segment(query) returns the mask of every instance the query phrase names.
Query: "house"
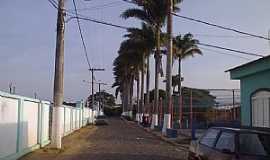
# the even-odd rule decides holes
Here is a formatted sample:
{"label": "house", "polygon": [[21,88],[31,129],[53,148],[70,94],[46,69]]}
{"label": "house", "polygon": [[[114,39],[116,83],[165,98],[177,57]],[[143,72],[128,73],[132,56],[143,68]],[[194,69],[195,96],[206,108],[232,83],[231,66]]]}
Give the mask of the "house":
{"label": "house", "polygon": [[250,62],[228,70],[230,73],[231,79],[236,80],[240,80],[241,100],[241,123],[243,126],[264,127],[270,128],[270,56],[267,56],[251,62]]}

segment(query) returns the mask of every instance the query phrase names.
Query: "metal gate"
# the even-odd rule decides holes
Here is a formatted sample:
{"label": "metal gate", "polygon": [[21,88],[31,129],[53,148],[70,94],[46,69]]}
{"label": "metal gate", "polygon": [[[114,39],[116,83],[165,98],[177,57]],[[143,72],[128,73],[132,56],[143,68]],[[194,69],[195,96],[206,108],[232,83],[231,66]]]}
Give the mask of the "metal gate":
{"label": "metal gate", "polygon": [[257,127],[270,127],[270,92],[268,91],[257,91],[252,97],[252,126]]}

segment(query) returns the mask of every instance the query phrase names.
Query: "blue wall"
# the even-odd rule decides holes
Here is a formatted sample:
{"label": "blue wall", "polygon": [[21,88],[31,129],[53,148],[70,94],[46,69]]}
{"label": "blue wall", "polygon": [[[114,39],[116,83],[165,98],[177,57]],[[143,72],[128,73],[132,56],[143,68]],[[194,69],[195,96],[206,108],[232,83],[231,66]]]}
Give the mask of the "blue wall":
{"label": "blue wall", "polygon": [[266,71],[256,73],[245,77],[241,77],[241,120],[242,125],[249,126],[250,126],[252,122],[251,119],[251,97],[253,93],[260,89],[270,89],[270,70],[266,70]]}

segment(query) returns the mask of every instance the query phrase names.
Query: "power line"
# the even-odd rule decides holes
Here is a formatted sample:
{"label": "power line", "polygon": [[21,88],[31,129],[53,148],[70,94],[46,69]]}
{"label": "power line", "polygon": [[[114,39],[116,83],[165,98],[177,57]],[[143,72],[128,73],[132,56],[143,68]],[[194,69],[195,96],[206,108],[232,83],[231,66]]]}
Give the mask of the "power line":
{"label": "power line", "polygon": [[[83,15],[77,14],[81,16],[75,16],[71,14],[73,14],[75,13],[69,12],[70,14],[66,14],[72,17],[68,20],[75,18],[92,22],[105,25],[117,28],[124,29],[125,29],[125,30],[129,28],[129,27],[119,25],[107,22],[94,19],[87,17]],[[243,51],[238,50],[224,47],[212,45],[211,44],[199,43],[198,44],[198,45],[214,48],[228,51],[233,52],[239,53],[242,54],[251,56],[264,57],[264,55],[254,53]],[[51,0],[47,0],[49,1]]]}
{"label": "power line", "polygon": [[[173,15],[180,18],[186,19],[191,21],[195,21],[196,22],[205,24],[211,26],[226,30],[232,31],[240,34],[246,35],[252,37],[268,40],[269,42],[270,38],[268,38],[264,36],[254,34],[250,33],[249,33],[242,31],[236,29],[223,26],[219,25],[204,21],[192,18],[186,16],[182,16],[175,13],[172,13],[172,15]],[[123,1],[131,4],[135,4],[134,2],[127,0],[123,0]]]}
{"label": "power line", "polygon": [[[69,10],[65,10],[67,13],[66,14],[71,17],[66,21],[68,21],[74,18],[92,22],[101,24],[114,27],[118,28],[125,29],[125,30],[129,28],[129,27],[118,25],[111,23],[99,20],[93,18],[87,17],[83,15],[78,13],[79,12],[75,13],[74,12]],[[48,0],[52,5],[54,8],[58,9],[57,5],[54,3],[57,3],[53,0]]]}
{"label": "power line", "polygon": [[235,57],[244,59],[248,60],[252,60],[251,59],[244,57],[234,54],[226,53],[215,50],[210,49],[202,47],[199,48],[201,49],[212,52],[213,53],[226,55]]}
{"label": "power line", "polygon": [[232,52],[234,52],[242,54],[251,56],[264,57],[264,55],[254,53],[243,51],[232,49],[219,46],[208,44],[203,43],[199,42],[198,45],[209,47],[219,49],[226,50]]}
{"label": "power line", "polygon": [[228,35],[223,35],[209,34],[204,34],[196,33],[192,35],[197,36],[203,37],[218,38],[253,38],[255,37],[247,36],[242,36]]}
{"label": "power line", "polygon": [[91,68],[91,65],[89,59],[87,50],[86,46],[82,32],[80,22],[78,16],[77,7],[75,1],[76,0],[73,0],[73,3],[76,14],[76,18],[77,22],[80,35],[80,37],[82,41],[83,46],[86,59],[89,69]]}
{"label": "power line", "polygon": [[107,22],[94,19],[86,17],[78,17],[79,19],[88,21],[101,24],[114,27],[118,28],[125,29],[125,30],[129,28],[129,27],[118,25],[111,23]]}
{"label": "power line", "polygon": [[[238,50],[229,48],[222,47],[208,44],[200,43],[197,44],[200,45],[208,47],[220,49],[225,50],[232,52],[234,52],[247,55],[251,56],[264,57],[264,55],[254,53],[243,51]],[[106,25],[115,27],[123,29],[128,29],[128,27],[117,25],[110,23],[102,21],[96,20],[89,18],[83,17],[79,17],[77,18],[81,19],[97,23]]]}
{"label": "power line", "polygon": [[247,35],[249,36],[258,38],[266,40],[270,40],[270,38],[269,38],[259,35],[254,34],[241,31],[236,29],[223,26],[219,25],[204,21],[201,20],[188,17],[179,15],[175,13],[172,13],[174,16],[185,19],[192,21],[193,21],[204,24],[215,27],[225,30],[232,31],[240,34]]}

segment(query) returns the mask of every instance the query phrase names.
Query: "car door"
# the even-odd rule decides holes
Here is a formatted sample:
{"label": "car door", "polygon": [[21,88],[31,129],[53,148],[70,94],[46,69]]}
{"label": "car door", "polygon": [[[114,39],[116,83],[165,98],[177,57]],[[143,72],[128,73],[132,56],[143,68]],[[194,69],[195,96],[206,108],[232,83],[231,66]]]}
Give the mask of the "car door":
{"label": "car door", "polygon": [[235,155],[236,141],[236,133],[232,131],[226,131],[226,130],[221,132],[219,137],[218,138],[213,151],[211,155],[211,158],[214,160],[232,160],[237,157]]}
{"label": "car door", "polygon": [[197,155],[196,156],[200,158],[202,160],[212,160],[212,155],[211,155],[213,151],[213,147],[215,146],[216,140],[219,134],[220,130],[218,129],[209,129],[206,133],[199,141],[198,146],[196,152]]}
{"label": "car door", "polygon": [[268,134],[250,133],[246,132],[248,133],[240,133],[239,136],[239,156],[241,160],[243,159],[246,160],[258,160],[256,159],[265,160],[269,160],[270,158],[270,135]]}

